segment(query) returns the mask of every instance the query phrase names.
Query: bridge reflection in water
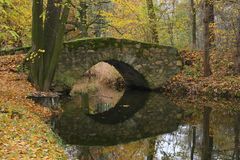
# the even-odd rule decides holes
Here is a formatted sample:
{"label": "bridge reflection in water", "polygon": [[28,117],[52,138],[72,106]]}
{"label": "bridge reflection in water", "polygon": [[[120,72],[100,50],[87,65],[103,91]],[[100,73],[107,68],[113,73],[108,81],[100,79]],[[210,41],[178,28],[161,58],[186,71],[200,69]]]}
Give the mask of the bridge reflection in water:
{"label": "bridge reflection in water", "polygon": [[[114,145],[121,143],[125,143],[148,137],[156,136],[160,134],[168,133],[177,130],[178,126],[181,122],[182,115],[182,111],[177,107],[163,95],[146,92],[132,91],[126,91],[122,97],[119,97],[119,101],[113,106],[99,102],[92,103],[93,107],[89,105],[92,97],[84,94],[80,97],[76,97],[69,101],[64,102],[63,105],[64,112],[60,117],[54,118],[54,129],[66,144],[82,145],[93,146],[99,145],[103,146]],[[98,114],[97,111],[101,111]]]}
{"label": "bridge reflection in water", "polygon": [[[218,101],[217,105],[229,105],[221,109],[210,105],[215,103],[208,102],[209,107],[200,107],[198,103],[193,104],[184,102],[185,113],[172,103],[167,97],[157,93],[141,92],[135,91],[117,92],[101,91],[92,95],[82,94],[82,96],[72,98],[62,102],[64,111],[59,117],[54,117],[52,121],[54,130],[66,144],[66,151],[70,159],[91,160],[144,160],[142,159],[153,160],[176,159],[183,160],[192,159],[190,160],[207,159],[238,159],[240,154],[239,140],[240,126],[240,114],[239,103],[227,102]],[[230,104],[233,109],[228,108]]]}

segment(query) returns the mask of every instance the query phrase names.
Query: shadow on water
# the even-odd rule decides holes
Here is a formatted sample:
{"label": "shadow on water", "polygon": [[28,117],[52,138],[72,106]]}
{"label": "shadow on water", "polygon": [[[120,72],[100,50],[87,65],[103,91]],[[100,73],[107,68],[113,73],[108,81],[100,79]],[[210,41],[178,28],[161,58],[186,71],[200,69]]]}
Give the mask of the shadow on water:
{"label": "shadow on water", "polygon": [[141,92],[134,90],[128,90],[128,91],[124,93],[124,94],[119,100],[115,106],[104,112],[100,113],[92,114],[88,114],[88,116],[97,122],[99,122],[103,124],[115,124],[124,122],[126,120],[131,118],[137,112],[146,105],[147,100],[151,97],[149,97],[149,92]]}
{"label": "shadow on water", "polygon": [[[80,96],[82,97],[76,97],[63,103],[64,112],[58,117],[53,118],[54,124],[54,130],[63,140],[66,144],[83,145],[92,146],[99,145],[103,146],[114,145],[121,143],[125,143],[138,140],[139,139],[155,136],[161,134],[168,133],[176,130],[181,121],[182,113],[181,109],[178,108],[164,96],[160,94],[155,94],[146,92],[126,91],[115,106],[112,106],[103,112],[93,114],[89,114],[90,107],[88,101],[92,98],[85,95]],[[96,105],[99,111],[99,104]],[[104,108],[106,105],[101,104]]]}
{"label": "shadow on water", "polygon": [[204,101],[195,99],[189,103],[183,101],[177,106],[164,95],[157,93],[129,90],[123,93],[112,93],[108,91],[103,93],[88,94],[84,94],[62,101],[62,107],[64,111],[61,115],[52,118],[52,128],[60,137],[66,145],[66,152],[69,159],[90,160],[139,160],[143,159],[150,160],[212,160],[238,160],[240,157],[240,142],[239,138],[240,134],[240,114],[239,103],[216,101],[208,100],[204,99]]}

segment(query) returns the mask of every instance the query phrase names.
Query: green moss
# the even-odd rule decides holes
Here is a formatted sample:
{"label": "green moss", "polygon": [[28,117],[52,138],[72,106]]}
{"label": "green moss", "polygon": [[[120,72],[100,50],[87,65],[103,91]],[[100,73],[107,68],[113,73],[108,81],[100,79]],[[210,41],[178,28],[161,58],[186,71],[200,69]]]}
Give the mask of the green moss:
{"label": "green moss", "polygon": [[240,91],[237,91],[235,95],[236,98],[240,98]]}
{"label": "green moss", "polygon": [[4,55],[13,55],[17,52],[20,51],[24,51],[22,52],[27,53],[31,48],[31,46],[26,46],[26,47],[12,48],[13,49],[0,50],[0,54],[1,56]]}
{"label": "green moss", "polygon": [[118,39],[110,37],[107,37],[103,38],[91,38],[77,39],[63,43],[67,46],[69,45],[72,47],[70,48],[75,48],[82,47],[92,49],[97,49],[109,47],[116,47],[121,48],[124,46],[133,46],[133,49],[136,45],[140,45],[140,48],[147,49],[152,48],[150,47],[161,48],[172,49],[172,47],[155,44],[144,42],[130,40],[124,39]]}
{"label": "green moss", "polygon": [[[148,49],[152,47],[156,48],[160,48],[172,49],[172,47],[155,44],[146,42],[136,41],[124,39],[118,39],[110,37],[103,37],[105,38],[99,37],[101,38],[89,38],[77,39],[70,41],[64,42],[64,46],[70,49],[75,49],[79,47],[82,47],[88,49],[99,49],[103,48],[112,47],[122,48],[125,46],[131,46],[131,44],[133,48],[137,46],[135,45],[140,45],[140,48],[137,49]],[[25,46],[27,47],[23,47],[5,50],[0,50],[0,55],[12,55],[16,53],[14,52],[20,51],[24,51],[24,53],[26,53],[30,50],[31,46]]]}
{"label": "green moss", "polygon": [[58,86],[60,86],[64,85],[64,89],[65,87],[69,88],[73,88],[72,87],[76,82],[76,78],[74,78],[74,76],[68,71],[69,72],[60,73],[56,73],[55,79],[55,83],[56,82]]}

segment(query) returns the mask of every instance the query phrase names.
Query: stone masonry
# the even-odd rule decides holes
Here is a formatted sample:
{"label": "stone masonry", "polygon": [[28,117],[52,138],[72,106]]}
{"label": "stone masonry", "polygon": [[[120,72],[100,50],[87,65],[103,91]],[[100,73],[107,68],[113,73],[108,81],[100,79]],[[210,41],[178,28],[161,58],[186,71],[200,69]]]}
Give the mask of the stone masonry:
{"label": "stone masonry", "polygon": [[182,66],[180,55],[178,53],[177,49],[168,46],[164,46],[153,44],[134,41],[122,39],[106,38],[97,38],[93,39],[85,39],[77,40],[65,43],[63,53],[60,60],[56,78],[61,81],[67,78],[71,78],[72,80],[76,80],[82,77],[83,74],[94,65],[100,62],[106,62],[114,66],[119,72],[123,77],[127,86],[132,86],[151,89],[157,89],[172,76],[179,72]]}

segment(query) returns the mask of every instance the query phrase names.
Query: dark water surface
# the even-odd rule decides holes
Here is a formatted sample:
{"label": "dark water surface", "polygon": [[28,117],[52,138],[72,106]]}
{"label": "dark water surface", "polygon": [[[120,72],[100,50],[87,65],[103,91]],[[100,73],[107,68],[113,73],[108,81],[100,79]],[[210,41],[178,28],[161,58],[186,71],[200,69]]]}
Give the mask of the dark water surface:
{"label": "dark water surface", "polygon": [[213,109],[209,106],[205,106],[197,110],[197,104],[192,103],[190,109],[177,106],[167,97],[159,93],[138,91],[133,91],[129,90],[124,92],[110,92],[90,94],[84,94],[62,101],[62,107],[64,111],[61,115],[52,118],[52,128],[60,137],[66,145],[66,151],[70,159],[91,160],[171,160],[206,159],[228,160],[237,159],[239,155],[240,112],[236,110],[222,109]]}

